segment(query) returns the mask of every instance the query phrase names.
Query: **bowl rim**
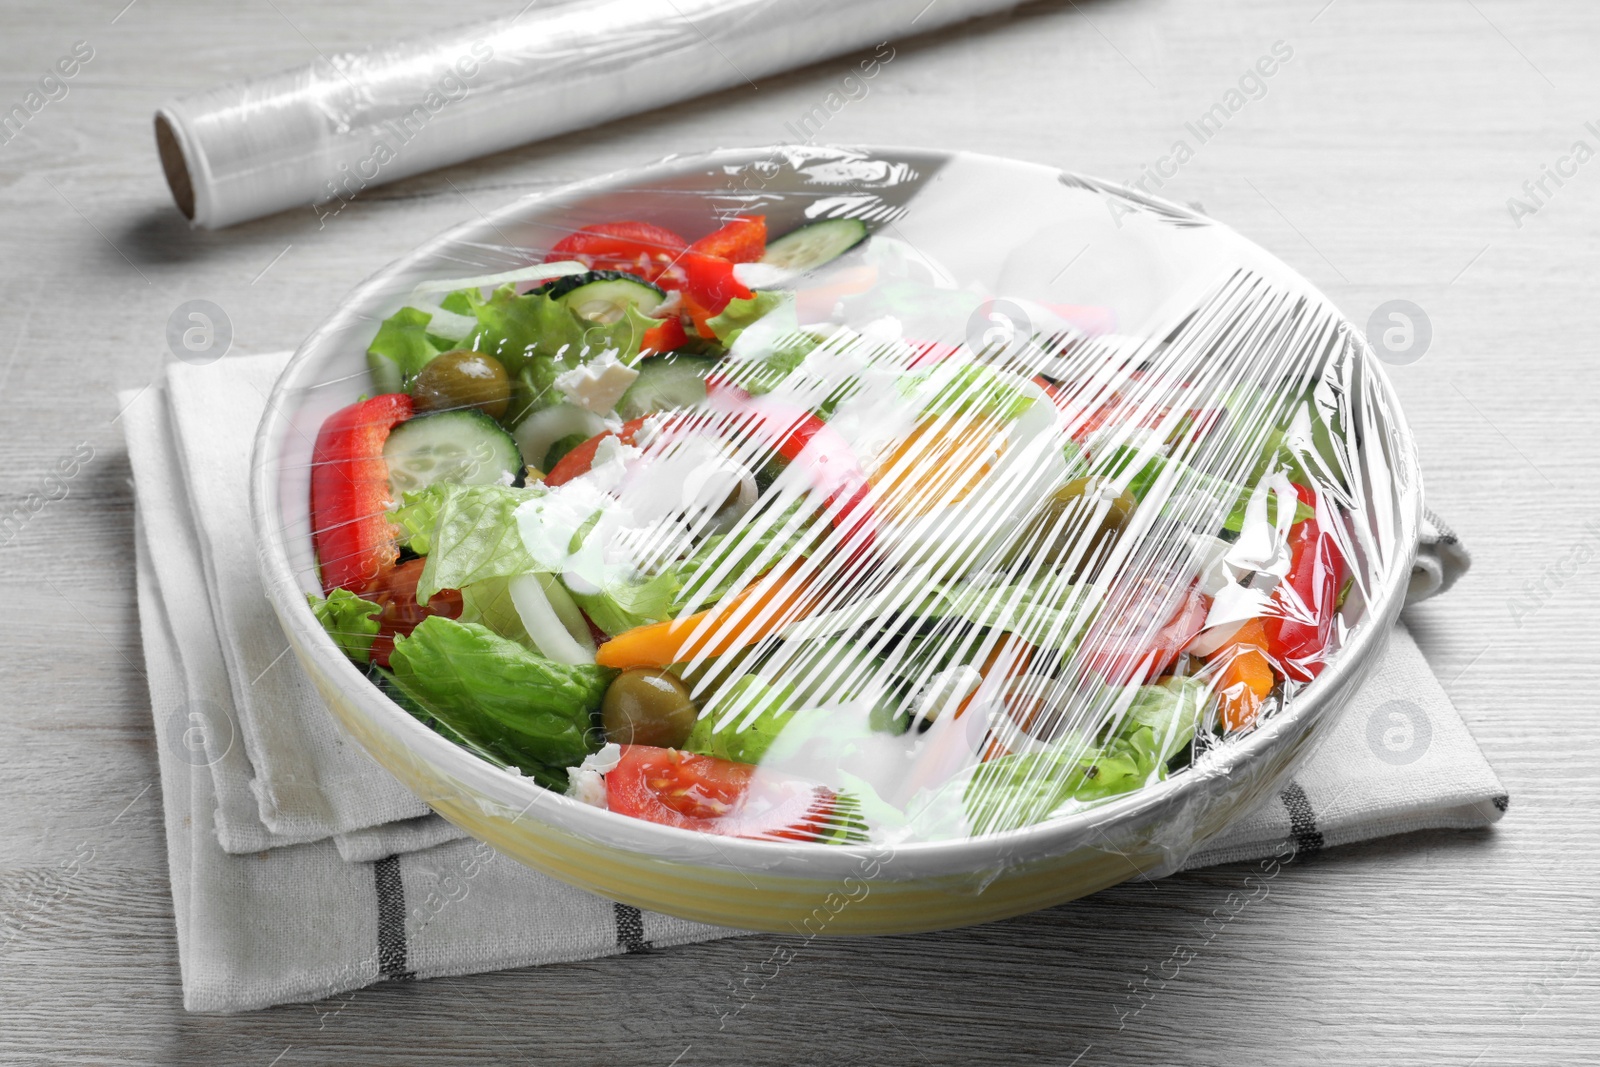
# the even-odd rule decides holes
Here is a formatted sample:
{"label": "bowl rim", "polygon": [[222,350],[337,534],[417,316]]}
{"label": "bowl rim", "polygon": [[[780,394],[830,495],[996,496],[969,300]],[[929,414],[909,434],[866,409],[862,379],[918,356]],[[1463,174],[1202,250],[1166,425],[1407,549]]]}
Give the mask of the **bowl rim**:
{"label": "bowl rim", "polygon": [[[1382,396],[1393,459],[1399,519],[1394,559],[1367,608],[1368,619],[1293,703],[1249,734],[1205,754],[1205,763],[1079,812],[1003,832],[945,840],[843,845],[726,838],[639,820],[582,803],[494,765],[443,737],[398,706],[349,661],[315,621],[281,540],[264,532],[283,529],[273,451],[289,426],[283,404],[321,354],[320,343],[369,313],[379,297],[393,297],[392,279],[426,263],[453,246],[474,243],[512,220],[522,220],[594,193],[675,177],[721,164],[755,162],[788,152],[815,152],[824,146],[779,144],[673,155],[521,196],[485,215],[453,225],[365,277],[298,346],[275,383],[255,436],[249,487],[261,576],[269,600],[284,626],[312,636],[295,648],[400,740],[411,755],[475,794],[515,799],[511,809],[584,838],[594,845],[736,871],[769,871],[780,865],[820,878],[859,873],[864,860],[891,854],[900,876],[967,872],[1052,855],[1091,843],[1096,834],[1115,850],[1103,827],[1178,810],[1211,780],[1248,768],[1295,740],[1304,724],[1319,717],[1323,704],[1363,675],[1384,642],[1403,604],[1424,511],[1421,474],[1415,442],[1389,377],[1363,340],[1354,353]],[[830,150],[946,161],[959,158],[1065,176],[1122,193],[1124,186],[1039,163],[981,153],[883,144],[826,146]],[[1318,288],[1282,261],[1230,227],[1181,204],[1127,189],[1136,199],[1227,232],[1304,286],[1305,295],[1323,301],[1360,341],[1361,333]]]}

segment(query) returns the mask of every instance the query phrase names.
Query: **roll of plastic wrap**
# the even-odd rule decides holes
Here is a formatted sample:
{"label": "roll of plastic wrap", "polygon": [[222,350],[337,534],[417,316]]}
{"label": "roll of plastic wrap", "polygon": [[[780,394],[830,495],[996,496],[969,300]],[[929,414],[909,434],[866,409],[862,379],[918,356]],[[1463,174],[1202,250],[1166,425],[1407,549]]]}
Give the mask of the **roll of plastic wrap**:
{"label": "roll of plastic wrap", "polygon": [[816,61],[1015,6],[1015,0],[545,0],[518,15],[355,53],[337,54],[311,65],[181,98],[158,110],[155,122],[161,160],[179,208],[197,225],[215,229],[298,206],[325,215],[369,187],[806,65]]}

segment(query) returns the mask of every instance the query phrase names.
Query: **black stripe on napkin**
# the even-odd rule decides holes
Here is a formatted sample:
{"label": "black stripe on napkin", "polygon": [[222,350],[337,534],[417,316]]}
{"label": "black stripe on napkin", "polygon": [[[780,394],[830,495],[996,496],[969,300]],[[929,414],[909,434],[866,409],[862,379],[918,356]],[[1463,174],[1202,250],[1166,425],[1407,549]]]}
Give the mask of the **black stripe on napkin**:
{"label": "black stripe on napkin", "polygon": [[406,914],[405,896],[398,855],[390,855],[373,863],[376,889],[378,921],[377,927],[378,959],[381,975],[386,978],[408,980],[415,976],[407,967],[408,953],[405,924]]}
{"label": "black stripe on napkin", "polygon": [[642,952],[649,947],[644,935],[642,914],[638,908],[618,902],[614,906],[614,911],[618,946],[628,953]]}
{"label": "black stripe on napkin", "polygon": [[1279,795],[1290,817],[1290,832],[1298,855],[1315,853],[1324,847],[1324,839],[1316,824],[1315,813],[1303,788],[1296,782],[1292,782]]}

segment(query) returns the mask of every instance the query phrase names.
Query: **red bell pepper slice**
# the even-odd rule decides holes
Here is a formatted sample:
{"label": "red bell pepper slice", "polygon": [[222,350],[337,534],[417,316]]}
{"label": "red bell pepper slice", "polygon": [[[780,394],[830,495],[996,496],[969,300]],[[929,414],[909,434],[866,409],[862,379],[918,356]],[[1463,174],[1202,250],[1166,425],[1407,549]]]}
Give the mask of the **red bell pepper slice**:
{"label": "red bell pepper slice", "polygon": [[754,262],[760,259],[765,252],[767,235],[765,216],[737,216],[719,229],[695,241],[690,247],[691,252],[718,257],[734,263]]}
{"label": "red bell pepper slice", "polygon": [[723,258],[692,252],[684,253],[679,265],[684,269],[686,278],[682,292],[684,305],[702,338],[714,338],[715,334],[707,324],[709,319],[721,313],[733,299],[750,299],[754,294],[735,278],[732,262]]}
{"label": "red bell pepper slice", "polygon": [[314,446],[310,496],[313,536],[325,593],[340,587],[359,593],[395,563],[399,553],[387,512],[391,499],[388,469],[383,457],[383,447],[393,427],[413,415],[413,400],[406,394],[384,394],[350,405],[325,419]]}
{"label": "red bell pepper slice", "polygon": [[634,273],[648,281],[654,281],[673,265],[689,245],[681,236],[664,228],[640,221],[618,221],[585,226],[559,241],[545,258],[545,262],[576,260],[584,263],[594,270],[616,270]]}
{"label": "red bell pepper slice", "polygon": [[[1271,595],[1271,614],[1264,620],[1268,655],[1290,679],[1303,682],[1313,680],[1323,669],[1335,618],[1338,593],[1345,574],[1345,561],[1333,536],[1322,530],[1314,516],[1291,527],[1288,538],[1291,551],[1290,569]],[[1315,508],[1317,498],[1307,486],[1294,485],[1300,501]]]}
{"label": "red bell pepper slice", "polygon": [[675,315],[646,330],[641,340],[641,355],[646,357],[676,349],[687,343],[687,335],[679,318]]}

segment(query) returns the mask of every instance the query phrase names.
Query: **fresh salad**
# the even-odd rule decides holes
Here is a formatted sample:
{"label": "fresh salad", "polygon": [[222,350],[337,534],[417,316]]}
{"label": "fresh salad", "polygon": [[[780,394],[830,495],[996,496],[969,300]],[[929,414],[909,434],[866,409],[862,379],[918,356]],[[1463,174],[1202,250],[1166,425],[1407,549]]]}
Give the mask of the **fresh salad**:
{"label": "fresh salad", "polygon": [[945,839],[1013,829],[1081,810],[1159,781],[1276,713],[1335,653],[1360,605],[1345,526],[1350,462],[1327,369],[1246,358],[1279,342],[1266,335],[1235,359],[1203,307],[1158,338],[1116,335],[1103,311],[985,292],[901,239],[850,217],[815,220],[770,239],[765,218],[749,214],[690,240],[649,221],[607,221],[571,232],[533,266],[421,285],[371,337],[369,395],[327,417],[315,443],[310,505],[323,591],[311,607],[341,650],[406,711],[483,758],[587,805],[705,834],[824,843]]}

